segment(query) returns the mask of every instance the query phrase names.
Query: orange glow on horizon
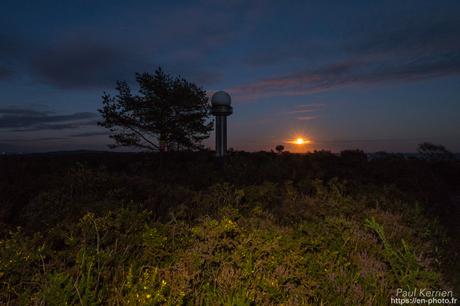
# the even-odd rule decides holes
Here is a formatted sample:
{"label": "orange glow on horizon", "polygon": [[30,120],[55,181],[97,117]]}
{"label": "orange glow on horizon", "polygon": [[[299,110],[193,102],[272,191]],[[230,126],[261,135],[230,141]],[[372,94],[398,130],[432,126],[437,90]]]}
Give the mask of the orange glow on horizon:
{"label": "orange glow on horizon", "polygon": [[303,137],[298,137],[294,139],[286,141],[286,143],[298,145],[304,145],[312,143],[312,141]]}
{"label": "orange glow on horizon", "polygon": [[288,138],[283,141],[286,146],[286,150],[293,153],[305,153],[309,151],[312,151],[315,145],[313,139],[306,132],[301,130],[297,130],[288,136],[290,138]]}
{"label": "orange glow on horizon", "polygon": [[301,145],[305,143],[305,140],[302,138],[297,138],[295,142],[297,142],[295,143]]}

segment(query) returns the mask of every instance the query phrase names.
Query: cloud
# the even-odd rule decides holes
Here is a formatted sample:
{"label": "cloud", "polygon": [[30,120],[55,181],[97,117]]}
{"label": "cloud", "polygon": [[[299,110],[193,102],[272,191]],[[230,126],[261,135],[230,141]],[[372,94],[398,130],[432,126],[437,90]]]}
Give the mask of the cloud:
{"label": "cloud", "polygon": [[364,58],[347,60],[340,62],[311,71],[302,71],[287,75],[268,79],[264,79],[235,87],[229,89],[229,91],[243,99],[253,99],[270,96],[291,95],[305,95],[324,91],[333,90],[341,87],[353,85],[367,85],[381,83],[391,81],[411,81],[450,75],[460,74],[460,51],[453,51],[440,54],[427,55],[409,59],[405,58],[387,58],[380,60],[376,60],[372,58]]}
{"label": "cloud", "polygon": [[297,120],[305,121],[310,120],[316,119],[319,117],[317,116],[299,116],[301,117],[296,117]]}
{"label": "cloud", "polygon": [[311,109],[298,109],[300,110],[287,111],[286,114],[298,114],[309,113],[314,112],[317,110]]}
{"label": "cloud", "polygon": [[48,83],[61,88],[100,88],[106,86],[113,86],[116,80],[131,77],[139,66],[143,66],[139,63],[133,62],[134,55],[113,45],[107,44],[102,42],[84,39],[77,39],[64,42],[41,51],[32,59],[32,70],[42,82]]}
{"label": "cloud", "polygon": [[326,144],[339,144],[358,143],[366,143],[393,142],[402,142],[421,141],[425,141],[431,139],[428,137],[419,137],[417,138],[391,138],[369,139],[346,139],[324,140],[315,140],[315,143]]}
{"label": "cloud", "polygon": [[24,127],[17,129],[12,130],[10,131],[21,132],[39,131],[42,130],[55,130],[76,129],[88,126],[96,126],[98,121],[96,120],[90,120],[86,121],[81,121],[62,123],[50,123],[38,124],[31,127],[25,128]]}
{"label": "cloud", "polygon": [[[115,43],[104,42],[85,38],[77,37],[39,51],[31,60],[32,76],[42,82],[62,89],[102,89],[113,88],[117,80],[132,80],[136,72],[151,72],[159,66],[148,59],[158,51],[144,51],[145,46],[137,48],[129,45],[120,46]],[[174,54],[169,58],[163,59],[164,63],[163,67],[174,75],[182,74],[193,82],[209,84],[220,81],[223,74],[203,67],[194,59],[189,59],[183,54]]]}
{"label": "cloud", "polygon": [[74,138],[78,138],[82,137],[84,138],[88,137],[101,136],[106,136],[110,134],[109,132],[100,132],[94,131],[96,132],[89,132],[74,134],[70,135],[70,137]]}
{"label": "cloud", "polygon": [[[458,37],[460,26],[460,20],[457,14],[450,12],[439,15],[428,12],[422,12],[415,18],[408,20],[406,15],[383,19],[382,26],[376,26],[371,22],[367,30],[352,30],[345,40],[338,39],[333,42],[312,43],[309,39],[300,40],[293,45],[280,43],[276,45],[274,50],[270,48],[270,54],[250,54],[251,61],[245,63],[249,66],[288,62],[295,58],[297,70],[291,73],[275,75],[230,88],[229,91],[243,99],[249,100],[263,97],[287,95],[305,95],[325,91],[334,90],[341,87],[355,85],[368,85],[395,81],[404,82],[460,74],[460,41]],[[335,54],[331,54],[331,50],[335,50]],[[329,58],[325,61],[324,54]],[[272,59],[276,55],[277,60]]]}
{"label": "cloud", "polygon": [[25,109],[10,107],[8,108],[0,108],[0,115],[4,115],[21,116],[38,116],[36,117],[46,116],[51,113],[53,112],[45,111],[41,111],[34,109]]}
{"label": "cloud", "polygon": [[[210,84],[222,80],[222,73],[205,67],[201,63],[208,57],[204,54],[209,51],[211,47],[192,41],[184,47],[177,38],[179,34],[179,27],[175,35],[167,35],[163,32],[154,35],[156,38],[152,44],[148,41],[125,37],[123,33],[115,38],[103,33],[96,33],[85,31],[71,32],[68,38],[58,37],[54,43],[43,41],[39,44],[29,37],[25,38],[8,36],[0,34],[0,81],[8,79],[14,74],[25,74],[33,81],[46,84],[63,89],[104,89],[113,88],[116,80],[132,80],[136,72],[151,72],[160,64],[169,72],[175,75],[182,75],[199,84]],[[199,39],[205,40],[209,35],[214,35],[212,31]]]}
{"label": "cloud", "polygon": [[[23,138],[19,141],[22,143],[27,143],[46,142],[65,141],[69,139],[65,137],[35,137],[31,139]],[[10,138],[12,139],[2,139],[3,143],[16,144],[18,144],[18,139],[14,138]]]}
{"label": "cloud", "polygon": [[98,29],[84,28],[70,32],[69,37],[59,37],[54,44],[45,43],[36,47],[36,55],[31,58],[32,78],[38,78],[41,82],[65,89],[84,89],[89,88],[102,89],[113,88],[116,80],[132,80],[136,72],[151,72],[159,65],[174,75],[182,75],[195,82],[209,84],[217,82],[222,79],[222,73],[214,68],[206,67],[211,55],[235,38],[238,32],[234,20],[240,13],[236,12],[222,11],[204,9],[195,5],[185,5],[178,9],[159,8],[154,13],[156,17],[152,18],[152,6],[147,6],[143,12],[136,12],[136,19],[130,27],[130,33],[110,23],[106,24],[102,23]]}
{"label": "cloud", "polygon": [[85,126],[96,126],[98,114],[87,112],[79,112],[71,114],[61,115],[55,114],[51,112],[39,111],[31,109],[2,108],[4,109],[0,109],[0,129],[18,132],[46,130],[52,130],[73,129]]}
{"label": "cloud", "polygon": [[378,30],[347,45],[346,50],[354,53],[380,55],[408,55],[444,53],[454,50],[460,50],[460,41],[457,39],[460,26],[460,20],[457,14],[451,13],[441,17],[432,14],[409,21],[400,21],[388,24],[382,29]]}
{"label": "cloud", "polygon": [[300,114],[317,112],[320,108],[324,106],[324,104],[322,103],[311,103],[309,104],[301,105],[297,105],[293,110],[287,111],[286,110],[285,114]]}

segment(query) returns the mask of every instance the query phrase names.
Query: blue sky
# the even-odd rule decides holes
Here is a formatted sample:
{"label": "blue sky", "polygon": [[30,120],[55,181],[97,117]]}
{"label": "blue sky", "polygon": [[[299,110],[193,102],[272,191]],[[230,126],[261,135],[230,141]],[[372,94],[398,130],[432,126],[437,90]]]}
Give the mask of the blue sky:
{"label": "blue sky", "polygon": [[[126,80],[135,87],[134,72],[153,72],[158,65],[173,75],[180,75],[202,86],[210,92],[222,89],[232,93],[234,113],[229,119],[229,146],[245,150],[269,150],[298,134],[311,138],[314,142],[306,148],[287,148],[293,150],[325,149],[335,151],[358,148],[368,151],[411,152],[423,141],[443,144],[452,151],[460,152],[460,1],[10,1],[0,2],[0,151],[23,152],[86,149],[106,150],[110,141],[104,129],[96,126],[103,91],[112,92],[116,80]],[[213,146],[213,136],[205,144]]]}

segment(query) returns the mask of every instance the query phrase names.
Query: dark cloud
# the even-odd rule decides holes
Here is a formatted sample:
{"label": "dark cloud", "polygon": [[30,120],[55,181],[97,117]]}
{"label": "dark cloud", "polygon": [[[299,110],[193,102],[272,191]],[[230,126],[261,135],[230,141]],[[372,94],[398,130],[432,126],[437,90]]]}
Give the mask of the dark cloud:
{"label": "dark cloud", "polygon": [[[459,8],[457,3],[443,6],[432,3],[429,5],[415,5],[406,10],[398,9],[398,5],[392,5],[392,10],[369,10],[364,16],[355,11],[352,14],[353,22],[347,21],[343,28],[333,27],[331,31],[327,22],[315,24],[319,31],[324,32],[321,38],[308,32],[308,18],[297,27],[288,28],[291,35],[279,37],[268,36],[265,42],[259,44],[243,58],[243,62],[249,66],[270,66],[276,64],[280,64],[294,60],[302,64],[314,65],[320,60],[327,60],[335,57],[346,56],[353,57],[367,55],[379,56],[400,55],[412,56],[436,52],[447,52],[454,49],[459,51],[460,43],[458,32],[460,27]],[[341,17],[348,18],[347,12],[342,12]],[[329,28],[326,32],[324,28]]]}
{"label": "dark cloud", "polygon": [[319,116],[299,116],[301,117],[296,117],[296,119],[302,121],[306,121],[313,120],[319,118]]}
{"label": "dark cloud", "polygon": [[21,128],[12,130],[10,131],[21,132],[27,132],[45,130],[58,130],[73,129],[77,129],[83,127],[91,126],[94,127],[96,126],[98,121],[96,120],[90,120],[84,121],[81,120],[79,121],[63,123],[49,123],[37,124],[33,126],[26,128]]}
{"label": "dark cloud", "polygon": [[[113,88],[116,80],[133,80],[136,72],[151,72],[158,67],[143,56],[141,50],[137,50],[131,46],[122,46],[78,38],[71,42],[63,43],[38,52],[38,55],[34,56],[31,64],[34,77],[45,83],[61,88],[68,89],[102,89]],[[180,54],[176,58],[171,60],[164,65],[167,71],[171,68],[171,73],[177,75],[181,74],[199,84],[210,84],[218,81],[222,78],[220,73],[204,69],[192,60],[181,61]]]}
{"label": "dark cloud", "polygon": [[70,137],[74,138],[78,138],[82,137],[84,138],[88,137],[101,136],[106,136],[110,134],[109,132],[100,132],[94,131],[96,132],[89,132],[74,134],[70,135]]}
{"label": "dark cloud", "polygon": [[125,78],[132,75],[135,71],[132,59],[134,56],[128,52],[107,44],[82,39],[60,44],[56,46],[40,52],[32,61],[32,66],[33,70],[41,80],[52,85],[63,88],[98,88],[114,84],[116,80]]}
{"label": "dark cloud", "polygon": [[267,66],[271,66],[291,61],[304,61],[313,58],[317,60],[329,56],[334,56],[337,51],[337,43],[329,41],[325,42],[297,40],[297,41],[286,43],[280,43],[275,45],[267,43],[265,46],[258,46],[257,51],[249,54],[243,58],[243,63],[252,68],[257,68]]}
{"label": "dark cloud", "polygon": [[31,109],[23,109],[5,108],[0,110],[0,129],[5,129],[11,131],[22,131],[57,130],[78,128],[84,126],[94,126],[96,125],[98,114],[87,112],[81,112],[64,115],[59,115],[49,112],[39,111]]}
{"label": "dark cloud", "polygon": [[419,54],[427,54],[448,52],[454,50],[460,50],[460,42],[458,39],[458,30],[460,27],[460,20],[456,14],[450,14],[446,16],[435,18],[438,16],[432,15],[415,19],[417,20],[405,21],[401,20],[387,24],[385,28],[375,31],[355,40],[346,46],[346,50],[357,54],[391,55],[395,56],[402,55],[406,55],[413,56]]}
{"label": "dark cloud", "polygon": [[[299,67],[306,66],[310,68],[301,68],[296,72],[264,79],[232,88],[232,92],[246,98],[255,98],[263,96],[284,95],[301,95],[335,89],[342,86],[353,85],[363,85],[393,81],[408,81],[452,75],[460,73],[460,41],[457,36],[460,28],[460,20],[457,14],[453,13],[436,14],[427,12],[415,18],[407,20],[403,18],[408,16],[396,16],[392,19],[385,19],[380,27],[375,27],[370,23],[369,29],[358,33],[350,32],[347,40],[338,40],[333,47],[330,43],[320,44],[313,44],[306,39],[295,44],[279,44],[268,53],[252,54],[246,61],[250,66],[259,65],[266,65],[296,59]],[[318,66],[314,63],[325,54],[331,57],[326,64]],[[336,60],[332,60],[331,49],[336,51]]]}
{"label": "dark cloud", "polygon": [[[61,141],[69,140],[68,138],[64,137],[35,137],[31,139],[23,139],[25,138],[20,139],[21,144],[22,143],[32,143],[36,142]],[[2,139],[3,143],[8,143],[12,144],[20,142],[19,141],[17,138],[13,138],[9,139]]]}
{"label": "dark cloud", "polygon": [[19,33],[15,36],[0,33],[0,80],[9,78],[14,74],[22,74],[33,80],[52,85],[59,88],[72,89],[104,88],[109,85],[113,86],[116,80],[132,77],[136,71],[150,68],[146,62],[137,54],[137,50],[128,44],[109,43],[104,37],[96,37],[90,33],[82,33],[78,32],[67,38],[58,38],[52,43],[48,40],[37,42],[31,37],[22,37]]}
{"label": "dark cloud", "polygon": [[425,55],[413,58],[390,58],[376,59],[372,57],[347,60],[311,71],[298,72],[293,74],[267,79],[263,79],[250,84],[246,84],[229,89],[233,93],[243,98],[249,99],[267,96],[286,95],[304,95],[329,90],[333,90],[343,86],[356,85],[366,85],[392,81],[409,81],[451,75],[460,73],[460,51],[455,51],[450,52]]}
{"label": "dark cloud", "polygon": [[46,111],[42,111],[34,109],[24,109],[18,108],[11,107],[7,108],[0,108],[0,115],[25,116],[36,116],[40,117],[45,116],[52,113],[53,112]]}

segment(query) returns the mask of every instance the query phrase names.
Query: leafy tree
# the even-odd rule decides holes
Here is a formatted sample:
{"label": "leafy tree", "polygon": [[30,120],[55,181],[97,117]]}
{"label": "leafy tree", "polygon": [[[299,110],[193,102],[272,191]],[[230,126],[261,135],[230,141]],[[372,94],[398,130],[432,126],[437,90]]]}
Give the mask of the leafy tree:
{"label": "leafy tree", "polygon": [[340,152],[340,156],[344,162],[352,164],[357,164],[362,163],[367,161],[367,155],[364,151],[360,150],[344,150]]}
{"label": "leafy tree", "polygon": [[212,123],[209,119],[210,113],[210,105],[205,91],[196,85],[182,78],[174,78],[167,74],[159,67],[153,75],[148,73],[136,74],[136,80],[139,86],[138,94],[132,94],[131,89],[126,81],[118,81],[116,87],[117,95],[113,96],[106,93],[102,96],[103,108],[98,110],[102,115],[103,121],[98,124],[111,130],[110,137],[116,142],[109,147],[129,146],[154,151],[194,150],[202,148],[202,141],[208,137],[212,127]]}
{"label": "leafy tree", "polygon": [[432,161],[451,160],[454,158],[454,155],[443,146],[441,145],[437,145],[430,143],[426,142],[421,144],[418,147],[418,152],[423,159]]}
{"label": "leafy tree", "polygon": [[283,145],[277,145],[275,148],[275,149],[280,155],[284,150],[285,149]]}

